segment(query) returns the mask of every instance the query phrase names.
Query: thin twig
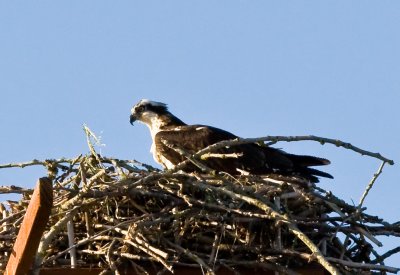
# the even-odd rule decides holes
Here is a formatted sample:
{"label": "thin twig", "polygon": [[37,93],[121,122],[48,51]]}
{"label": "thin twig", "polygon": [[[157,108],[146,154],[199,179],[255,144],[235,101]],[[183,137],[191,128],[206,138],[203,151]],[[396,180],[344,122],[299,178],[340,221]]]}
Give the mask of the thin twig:
{"label": "thin twig", "polygon": [[268,215],[270,215],[272,219],[282,222],[288,226],[289,230],[305,244],[314,254],[318,262],[328,271],[332,274],[340,274],[338,270],[326,260],[322,254],[312,241],[301,231],[297,227],[297,226],[285,217],[276,212],[272,208],[258,200],[241,194],[235,193],[231,191],[224,188],[218,188],[218,189],[211,187],[207,187],[214,189],[214,191],[218,190],[223,193],[233,198],[240,199],[261,209]]}
{"label": "thin twig", "polygon": [[365,263],[360,263],[349,261],[347,261],[331,257],[327,257],[326,259],[331,262],[340,264],[348,267],[355,268],[362,270],[371,270],[386,271],[392,273],[396,273],[400,271],[400,268],[398,268],[382,265],[377,265]]}
{"label": "thin twig", "polygon": [[261,142],[270,141],[275,143],[281,141],[287,142],[302,141],[315,141],[323,144],[327,143],[332,144],[338,147],[342,147],[353,151],[358,153],[362,155],[366,155],[371,157],[379,159],[392,165],[394,164],[394,161],[384,157],[379,153],[375,153],[362,149],[351,144],[337,139],[325,138],[312,135],[306,136],[268,136],[257,138],[239,138],[232,140],[222,141],[209,146],[197,152],[193,157],[197,158],[204,154],[212,152],[215,150],[228,146],[233,146],[243,144],[254,143]]}
{"label": "thin twig", "polygon": [[373,175],[373,177],[367,186],[361,198],[359,203],[358,208],[361,208],[363,204],[366,197],[373,186],[375,182],[379,176],[382,172],[384,166],[386,162],[384,160],[379,167],[378,171]]}
{"label": "thin twig", "polygon": [[201,169],[202,172],[210,174],[215,174],[215,172],[200,161],[192,157],[192,155],[184,150],[184,149],[179,147],[179,146],[172,144],[164,140],[161,141],[168,147],[174,150],[184,157],[196,166]]}
{"label": "thin twig", "polygon": [[0,165],[0,169],[5,168],[25,168],[25,167],[38,165],[45,166],[49,163],[53,163],[57,164],[64,163],[70,163],[74,160],[73,159],[65,158],[59,158],[61,159],[57,159],[51,160],[53,159],[43,160],[39,160],[35,159],[31,161],[26,162],[12,163],[4,164]]}
{"label": "thin twig", "polygon": [[211,275],[215,274],[213,269],[200,258],[196,255],[188,250],[180,246],[165,239],[164,241],[170,246],[176,249],[180,252],[184,254],[194,261],[198,263],[200,267],[204,267],[207,271],[206,275]]}
{"label": "thin twig", "polygon": [[[365,207],[349,204],[328,191],[294,177],[274,174],[266,176],[244,175],[234,176],[221,172],[216,175],[204,168],[205,173],[187,173],[184,166],[203,165],[201,157],[234,158],[238,156],[211,152],[201,155],[201,151],[194,154],[181,150],[185,160],[169,171],[156,171],[136,162],[103,157],[94,153],[63,162],[35,161],[28,165],[42,165],[51,170],[55,178],[54,205],[48,228],[41,241],[36,265],[54,266],[71,265],[63,255],[76,249],[76,263],[87,265],[101,263],[104,269],[117,271],[116,267],[123,261],[132,261],[131,270],[144,271],[141,263],[160,263],[168,270],[173,271],[174,266],[201,267],[204,272],[213,273],[221,266],[229,268],[241,266],[274,270],[278,272],[293,274],[292,268],[312,262],[318,262],[331,273],[372,271],[391,272],[399,269],[385,266],[383,260],[400,251],[398,247],[380,255],[371,246],[380,243],[378,236],[387,235],[391,238],[400,237],[400,223],[389,223],[378,217],[366,214]],[[30,197],[29,192],[21,192],[23,198],[19,201],[11,201],[1,209],[4,218],[0,222],[0,273],[12,250],[12,246]],[[66,249],[68,234],[65,221],[71,221],[73,216],[75,243]],[[353,150],[352,146],[338,143],[336,145]],[[247,139],[233,142],[255,142]],[[3,190],[22,190],[11,187]]]}
{"label": "thin twig", "polygon": [[376,264],[380,262],[382,262],[387,258],[395,254],[400,252],[400,246],[397,247],[388,251],[380,256],[376,259],[372,261],[371,260],[371,264]]}

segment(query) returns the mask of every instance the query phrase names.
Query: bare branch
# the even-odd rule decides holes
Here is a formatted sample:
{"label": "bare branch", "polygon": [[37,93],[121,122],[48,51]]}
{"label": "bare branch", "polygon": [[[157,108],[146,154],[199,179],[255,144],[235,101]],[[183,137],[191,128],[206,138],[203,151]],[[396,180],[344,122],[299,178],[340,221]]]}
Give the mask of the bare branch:
{"label": "bare branch", "polygon": [[237,145],[244,144],[262,142],[269,141],[273,143],[282,141],[286,142],[303,141],[315,141],[321,143],[322,145],[326,143],[332,144],[338,147],[342,147],[353,151],[358,153],[362,155],[366,155],[371,157],[379,159],[392,165],[394,164],[394,161],[384,157],[379,153],[375,153],[361,149],[347,142],[336,139],[325,138],[311,135],[306,136],[268,136],[257,138],[238,138],[233,140],[223,141],[216,143],[205,148],[197,152],[193,157],[197,158],[205,154],[224,147]]}
{"label": "bare branch", "polygon": [[[366,151],[344,142],[312,136],[282,137],[269,136],[257,139],[242,139],[220,142],[194,154],[174,145],[169,145],[186,159],[172,170],[160,171],[133,160],[122,160],[90,154],[72,159],[44,160],[2,165],[0,168],[23,167],[35,165],[41,165],[50,170],[54,178],[54,203],[48,226],[42,238],[37,255],[37,265],[49,267],[71,265],[70,258],[67,253],[76,249],[74,265],[91,265],[101,263],[105,269],[117,272],[119,264],[126,261],[130,262],[133,270],[145,272],[142,262],[147,264],[160,263],[165,270],[173,271],[176,266],[200,267],[210,275],[222,266],[232,270],[236,267],[262,268],[295,275],[296,268],[312,262],[318,263],[332,274],[351,272],[356,274],[366,271],[395,272],[400,268],[385,266],[384,260],[400,251],[398,247],[380,255],[372,248],[376,245],[381,245],[380,235],[388,236],[393,239],[400,237],[399,223],[389,223],[379,217],[367,214],[363,202],[381,173],[384,165],[390,161],[379,154]],[[293,141],[312,140],[324,143],[330,143],[382,160],[382,164],[369,183],[358,206],[347,202],[320,187],[293,176],[274,174],[262,175],[232,175],[223,172],[216,174],[202,162],[211,158],[238,158],[238,154],[219,154],[212,151],[219,146],[232,146],[243,143],[265,141],[267,146],[279,141]],[[22,193],[21,201],[8,201],[0,205],[0,274],[11,252],[12,246],[31,196],[31,190],[12,186],[2,186],[0,193]],[[73,219],[69,231],[75,233],[74,244],[68,245],[68,231],[65,224]],[[196,166],[203,172],[185,173],[185,165]]]}
{"label": "bare branch", "polygon": [[358,208],[361,208],[363,204],[366,197],[373,186],[375,182],[379,176],[382,172],[384,166],[386,162],[384,161],[383,161],[380,166],[377,172],[376,172],[371,180],[367,186],[361,198],[359,203]]}

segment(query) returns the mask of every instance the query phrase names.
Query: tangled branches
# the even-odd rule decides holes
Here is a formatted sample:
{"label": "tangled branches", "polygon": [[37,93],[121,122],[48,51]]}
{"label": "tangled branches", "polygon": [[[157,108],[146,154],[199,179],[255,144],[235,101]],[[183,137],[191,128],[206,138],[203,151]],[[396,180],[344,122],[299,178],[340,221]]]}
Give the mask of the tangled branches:
{"label": "tangled branches", "polygon": [[[365,213],[362,202],[386,163],[390,161],[380,156],[383,163],[371,182],[358,206],[352,206],[332,194],[299,178],[271,174],[262,177],[250,175],[235,177],[224,173],[210,174],[186,173],[174,170],[162,172],[134,161],[126,161],[98,156],[91,147],[92,154],[75,158],[32,162],[19,165],[43,165],[47,167],[54,186],[54,205],[47,230],[41,240],[36,259],[36,267],[74,266],[91,267],[95,266],[122,273],[127,269],[145,272],[146,266],[152,263],[172,272],[178,266],[200,266],[205,273],[212,274],[220,267],[231,268],[242,266],[266,269],[295,274],[295,269],[313,263],[319,264],[332,274],[368,271],[399,272],[399,268],[385,266],[384,260],[400,250],[396,249],[381,255],[374,251],[372,244],[381,245],[376,236],[382,235],[400,237],[400,227],[398,223],[390,224],[379,218]],[[19,202],[11,203],[9,208],[2,206],[3,217],[0,221],[1,233],[0,268],[4,268],[30,197],[32,190],[15,187],[3,187],[2,192],[23,194],[23,198]],[[201,156],[212,151],[207,149],[189,158],[201,162]],[[1,167],[16,167],[17,163]]]}

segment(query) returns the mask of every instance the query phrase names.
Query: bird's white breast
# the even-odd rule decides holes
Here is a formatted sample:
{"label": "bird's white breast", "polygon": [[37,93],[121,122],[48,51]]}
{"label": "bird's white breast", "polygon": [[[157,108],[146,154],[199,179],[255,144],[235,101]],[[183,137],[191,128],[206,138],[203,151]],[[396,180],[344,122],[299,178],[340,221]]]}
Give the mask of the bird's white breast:
{"label": "bird's white breast", "polygon": [[175,167],[175,165],[161,154],[158,153],[156,147],[154,140],[153,138],[153,143],[152,143],[150,151],[152,154],[155,161],[160,164],[165,168],[167,169],[171,169]]}
{"label": "bird's white breast", "polygon": [[144,123],[149,127],[152,139],[152,144],[150,150],[151,154],[152,154],[155,161],[160,164],[165,168],[170,169],[174,168],[175,165],[170,161],[166,158],[157,152],[157,150],[155,142],[155,137],[157,133],[161,131],[161,127],[163,126],[163,121],[158,118],[158,116],[149,116],[145,119],[148,120]]}

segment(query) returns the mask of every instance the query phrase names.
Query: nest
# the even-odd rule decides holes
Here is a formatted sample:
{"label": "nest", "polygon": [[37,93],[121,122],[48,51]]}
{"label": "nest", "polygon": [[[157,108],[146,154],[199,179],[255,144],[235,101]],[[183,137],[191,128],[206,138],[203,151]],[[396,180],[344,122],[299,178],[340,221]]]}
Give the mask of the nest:
{"label": "nest", "polygon": [[[124,274],[124,270],[135,270],[146,275],[146,266],[155,265],[172,272],[177,266],[201,267],[204,273],[212,274],[222,267],[234,270],[239,267],[259,268],[294,274],[294,269],[316,263],[331,273],[396,272],[400,269],[384,266],[384,260],[397,251],[390,251],[380,256],[373,248],[373,244],[380,244],[376,235],[400,236],[399,224],[389,224],[382,219],[365,213],[364,208],[351,205],[322,189],[300,178],[276,175],[260,176],[246,175],[234,177],[228,174],[185,173],[181,171],[161,171],[134,161],[124,161],[91,154],[73,159],[50,160],[36,163],[46,166],[53,181],[54,204],[46,232],[42,238],[36,260],[37,267],[62,267],[74,265],[78,267],[99,267]],[[11,187],[3,187],[11,192],[23,194],[21,200],[2,207],[3,218],[0,222],[1,268],[3,272],[33,190]]]}

